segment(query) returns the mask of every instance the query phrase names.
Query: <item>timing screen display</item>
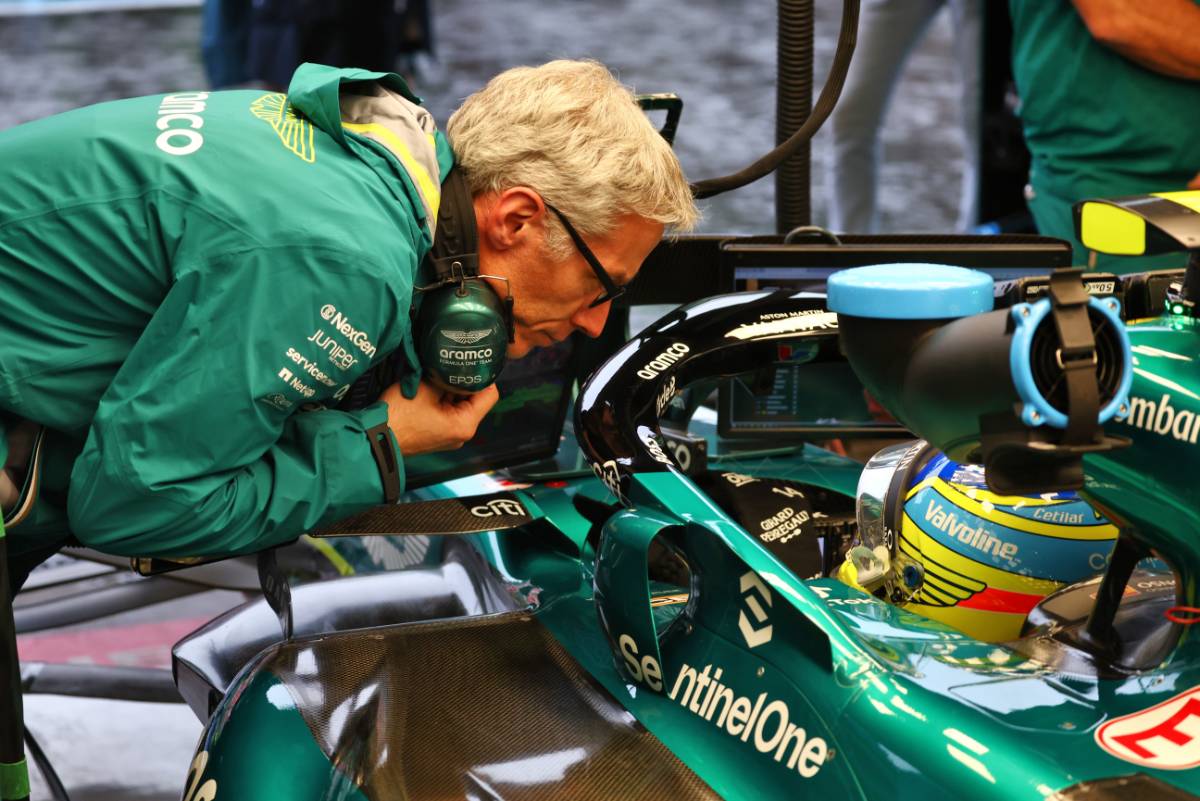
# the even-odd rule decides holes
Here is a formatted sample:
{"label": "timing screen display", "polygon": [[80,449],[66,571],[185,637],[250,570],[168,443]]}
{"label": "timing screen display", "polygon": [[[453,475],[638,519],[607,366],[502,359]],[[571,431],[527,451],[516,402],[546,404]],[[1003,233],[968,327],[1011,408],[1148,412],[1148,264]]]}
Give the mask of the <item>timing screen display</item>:
{"label": "timing screen display", "polygon": [[481,472],[549,457],[557,450],[571,391],[571,340],[553,346],[535,349],[527,356],[507,363],[496,382],[501,398],[481,423],[475,437],[460,450],[405,457],[406,489],[411,489]]}
{"label": "timing screen display", "polygon": [[901,432],[903,428],[869,397],[847,361],[831,361],[798,365],[784,364],[767,373],[767,381],[753,374],[734,377],[722,386],[718,395],[720,433],[725,437],[775,435],[786,433],[807,434],[819,433],[826,437],[841,433],[872,433]]}
{"label": "timing screen display", "polygon": [[866,399],[860,383],[846,362],[798,366],[786,365],[775,369],[766,387],[756,387],[753,381],[740,377],[731,380],[732,401],[731,408],[741,426],[769,428],[782,417],[795,418],[798,411],[803,409],[810,420],[817,423],[835,424],[845,421],[862,423],[870,420]]}

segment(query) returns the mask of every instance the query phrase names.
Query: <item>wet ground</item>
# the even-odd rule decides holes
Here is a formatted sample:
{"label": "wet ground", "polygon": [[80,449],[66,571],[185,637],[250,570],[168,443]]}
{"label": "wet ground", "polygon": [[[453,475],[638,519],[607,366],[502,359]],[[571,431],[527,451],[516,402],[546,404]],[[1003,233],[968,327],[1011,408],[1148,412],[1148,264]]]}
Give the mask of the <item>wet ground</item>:
{"label": "wet ground", "polygon": [[[509,66],[560,57],[592,57],[611,65],[637,92],[674,91],[687,104],[676,144],[685,169],[693,180],[726,174],[747,165],[773,145],[775,106],[775,5],[723,0],[515,0],[491,5],[475,0],[434,0],[437,59],[420,72],[415,87],[440,120],[491,75]],[[206,87],[198,51],[200,25],[198,9],[41,16],[0,16],[0,129],[89,103],[135,95]],[[176,800],[200,727],[186,707],[40,697],[28,699],[28,721],[58,767],[75,801]],[[953,125],[955,97],[950,25],[943,15],[908,65],[885,125],[880,200],[884,230],[937,231],[950,229],[954,215],[961,155]],[[758,233],[774,230],[773,180],[769,179],[707,203],[702,231]],[[115,634],[152,622],[214,614],[231,599],[198,597],[110,622]],[[816,70],[819,87],[832,55],[841,3],[818,0]],[[818,224],[825,219],[822,165],[829,142],[820,134],[813,147],[813,216]],[[139,651],[139,659],[162,663],[170,643],[166,637],[155,647]],[[43,782],[34,776],[34,798],[48,798]]]}

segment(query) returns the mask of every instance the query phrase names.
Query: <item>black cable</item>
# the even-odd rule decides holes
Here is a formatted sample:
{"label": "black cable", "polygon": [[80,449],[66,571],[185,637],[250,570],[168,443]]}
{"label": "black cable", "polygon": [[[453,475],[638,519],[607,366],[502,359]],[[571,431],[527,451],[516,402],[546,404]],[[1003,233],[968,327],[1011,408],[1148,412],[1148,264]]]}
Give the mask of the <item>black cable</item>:
{"label": "black cable", "polygon": [[[783,144],[803,125],[811,112],[813,89],[814,33],[814,0],[777,0],[778,14],[775,145]],[[776,231],[780,233],[811,223],[811,142],[799,144],[794,153],[783,161],[775,172]]]}
{"label": "black cable", "polygon": [[859,0],[844,0],[842,21],[837,48],[828,77],[812,113],[798,130],[786,141],[741,171],[727,176],[699,181],[691,185],[693,195],[698,199],[705,199],[746,185],[770,173],[813,137],[815,133],[829,116],[841,93],[856,42],[859,11]]}
{"label": "black cable", "polygon": [[60,778],[50,762],[47,756],[28,728],[25,728],[25,740],[31,757],[41,773],[44,781],[53,801],[70,801],[69,796]]}

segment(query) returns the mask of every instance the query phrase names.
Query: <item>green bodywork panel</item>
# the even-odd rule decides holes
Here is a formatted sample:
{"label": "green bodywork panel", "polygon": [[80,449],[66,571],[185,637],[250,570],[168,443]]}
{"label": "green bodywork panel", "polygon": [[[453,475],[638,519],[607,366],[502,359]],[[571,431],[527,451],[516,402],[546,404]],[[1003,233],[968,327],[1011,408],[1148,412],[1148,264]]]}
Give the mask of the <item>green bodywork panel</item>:
{"label": "green bodywork panel", "polygon": [[1122,423],[1109,424],[1109,432],[1132,438],[1132,447],[1088,458],[1084,466],[1088,476],[1087,497],[1113,520],[1137,531],[1139,542],[1162,551],[1179,574],[1182,604],[1197,606],[1196,583],[1200,576],[1200,551],[1195,546],[1200,524],[1200,487],[1196,480],[1196,457],[1200,431],[1200,388],[1195,380],[1200,359],[1200,324],[1192,317],[1169,314],[1157,319],[1136,322],[1127,326],[1135,365],[1129,414]]}
{"label": "green bodywork panel", "polygon": [[[955,799],[1042,799],[1084,781],[1141,773],[1200,795],[1200,772],[1168,770],[1115,757],[1096,741],[1100,726],[1179,698],[1200,684],[1200,654],[1186,635],[1162,665],[1130,676],[1059,672],[1007,645],[977,640],[831,579],[800,580],[684,477],[675,473],[636,474],[629,489],[630,507],[604,522],[602,559],[593,550],[596,532],[571,501],[575,495],[616,503],[600,481],[589,476],[514,489],[537,520],[524,529],[471,536],[502,578],[521,588],[538,620],[596,681],[707,784],[724,798]],[[1090,460],[1088,494],[1116,517],[1144,528],[1186,580],[1185,597],[1194,594],[1193,571],[1183,545],[1196,529],[1194,493],[1184,485],[1195,472],[1154,470],[1167,458],[1182,460],[1189,443],[1139,428],[1134,415],[1120,431],[1140,439],[1136,447]],[[267,701],[283,690],[269,676],[248,674],[215,716],[202,747],[238,754],[243,738],[271,737],[271,753],[290,755],[253,771],[311,771],[308,780],[324,787],[342,782],[293,708]],[[811,447],[790,452],[721,460],[717,469],[765,477],[791,478],[853,495],[861,465]],[[1200,352],[1179,350],[1179,321],[1166,320],[1130,329],[1140,369],[1166,378],[1166,366],[1190,367]],[[671,586],[647,577],[648,549],[658,535],[665,535],[691,566],[691,588]],[[1158,755],[1191,743],[1191,706],[1175,704],[1181,710],[1163,730],[1168,738],[1130,739],[1133,746]],[[222,785],[248,788],[227,797],[284,798],[359,797],[280,793],[266,780],[223,774],[219,763],[207,769]],[[1169,392],[1173,414],[1200,412],[1200,402],[1138,373],[1134,398]],[[495,491],[495,480],[485,476],[431,489],[427,498]],[[1191,508],[1171,505],[1170,498],[1192,499]]]}
{"label": "green bodywork panel", "polygon": [[[579,577],[574,592],[542,594],[538,617],[604,687],[723,797],[737,799],[772,797],[911,798],[1043,798],[1082,781],[1144,772],[1175,786],[1200,793],[1200,777],[1194,771],[1153,769],[1115,758],[1096,745],[1096,730],[1108,720],[1148,709],[1200,684],[1199,664],[1186,641],[1162,667],[1135,676],[1109,679],[1058,673],[1004,645],[979,641],[830,579],[799,581],[698,493],[670,474],[638,475],[630,492],[637,513],[616,514],[607,525],[633,529],[616,537],[636,550],[669,508],[684,532],[679,539],[697,575],[697,596],[681,615],[656,615],[657,637],[650,638],[643,611],[631,599],[645,597],[635,584],[613,605],[595,597],[588,553],[579,561],[495,538],[480,543],[506,571],[540,587],[544,575],[559,587],[568,571]],[[752,646],[738,623],[748,620],[752,638],[763,639],[761,628],[748,613],[748,596],[768,611],[771,637]],[[769,464],[721,467],[753,474],[778,475]],[[611,635],[622,642],[611,642],[598,622],[597,607],[607,612]],[[634,557],[616,569],[625,583]],[[850,483],[827,482],[848,493]],[[540,505],[543,490],[528,490]]]}
{"label": "green bodywork panel", "polygon": [[[223,801],[227,799],[311,799],[325,801],[368,801],[358,787],[330,763],[314,739],[286,686],[270,672],[250,670],[233,684],[228,697],[237,701],[223,704],[207,727],[189,772],[184,801]],[[247,755],[259,755],[260,759],[246,759]]]}

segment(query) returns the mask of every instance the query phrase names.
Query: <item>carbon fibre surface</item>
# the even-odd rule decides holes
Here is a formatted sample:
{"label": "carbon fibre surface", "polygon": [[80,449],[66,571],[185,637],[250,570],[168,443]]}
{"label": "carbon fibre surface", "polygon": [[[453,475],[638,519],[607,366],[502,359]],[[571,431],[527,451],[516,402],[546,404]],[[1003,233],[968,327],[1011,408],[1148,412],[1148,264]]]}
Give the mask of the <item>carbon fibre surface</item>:
{"label": "carbon fibre surface", "polygon": [[375,506],[366,511],[338,522],[329,527],[312,533],[315,537],[357,536],[375,534],[403,535],[414,534],[465,534],[514,528],[531,522],[533,518],[513,493],[499,492],[493,494],[450,499]]}
{"label": "carbon fibre surface", "polygon": [[400,627],[319,638],[280,646],[264,666],[284,682],[325,754],[374,801],[468,798],[501,801],[539,801],[543,799],[714,799],[719,797],[591,679],[539,622],[523,612],[495,616]]}

